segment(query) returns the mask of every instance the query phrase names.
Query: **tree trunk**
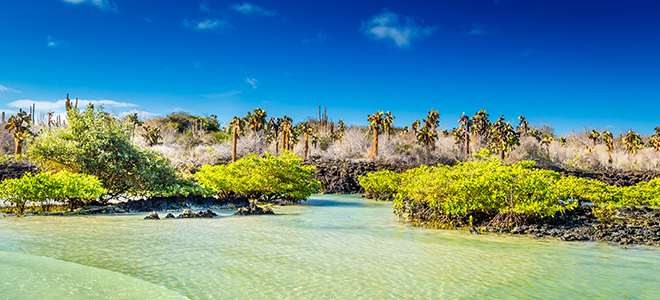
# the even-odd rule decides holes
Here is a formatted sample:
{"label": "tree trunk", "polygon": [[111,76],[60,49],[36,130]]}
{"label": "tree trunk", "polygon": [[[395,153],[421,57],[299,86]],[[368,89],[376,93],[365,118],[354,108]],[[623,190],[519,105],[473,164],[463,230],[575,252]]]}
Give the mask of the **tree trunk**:
{"label": "tree trunk", "polygon": [[15,139],[15,155],[20,155],[22,152],[22,141],[17,139]]}
{"label": "tree trunk", "polygon": [[238,130],[237,126],[234,126],[233,131],[233,136],[232,155],[232,163],[236,161],[236,152],[237,146]]}
{"label": "tree trunk", "polygon": [[546,147],[546,155],[549,159],[550,158],[549,153],[549,144],[547,144]]}
{"label": "tree trunk", "polygon": [[279,138],[278,133],[276,130],[275,134],[276,150],[275,148],[276,152],[276,155],[280,154],[279,153]]}
{"label": "tree trunk", "polygon": [[504,150],[500,150],[500,157],[501,161],[504,161],[505,157],[505,152]]}
{"label": "tree trunk", "polygon": [[378,135],[379,135],[377,127],[375,125],[374,130],[374,148],[373,159],[377,159],[376,158],[378,154]]}
{"label": "tree trunk", "polygon": [[465,137],[464,135],[465,145],[465,159],[466,157],[466,160],[470,153],[469,145],[470,139],[469,134],[466,128]]}
{"label": "tree trunk", "polygon": [[613,163],[612,157],[611,150],[608,150],[608,163],[611,164]]}
{"label": "tree trunk", "polygon": [[305,138],[304,155],[306,160],[308,156],[308,148],[309,150],[308,143],[308,138],[309,136],[306,132],[305,134]]}

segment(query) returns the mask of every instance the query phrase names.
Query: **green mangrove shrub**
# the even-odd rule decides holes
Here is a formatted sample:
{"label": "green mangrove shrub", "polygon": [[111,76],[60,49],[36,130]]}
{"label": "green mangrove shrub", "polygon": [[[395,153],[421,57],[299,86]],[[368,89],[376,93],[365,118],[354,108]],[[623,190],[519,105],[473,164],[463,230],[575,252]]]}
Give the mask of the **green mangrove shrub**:
{"label": "green mangrove shrub", "polygon": [[481,157],[481,160],[460,163],[454,167],[442,165],[431,167],[424,165],[401,174],[385,171],[377,172],[360,177],[360,183],[370,194],[394,194],[395,213],[413,222],[422,221],[445,222],[450,223],[453,217],[469,217],[473,215],[490,216],[490,224],[497,225],[512,226],[521,224],[532,218],[548,218],[573,209],[583,202],[589,202],[610,212],[612,205],[660,205],[660,179],[655,179],[629,187],[620,187],[609,185],[599,181],[570,176],[564,177],[554,171],[535,169],[535,162],[525,161],[509,166],[494,158]]}
{"label": "green mangrove shrub", "polygon": [[271,202],[277,200],[282,200],[294,202],[304,201],[311,195],[321,190],[322,186],[317,180],[313,179],[314,166],[300,166],[303,161],[290,151],[284,150],[281,156],[274,156],[268,153],[261,157],[251,154],[244,157],[231,164],[211,166],[207,164],[194,174],[194,178],[200,183],[201,187],[206,188],[221,197],[227,197],[233,195],[243,195],[253,199]]}
{"label": "green mangrove shrub", "polygon": [[165,157],[154,151],[142,148],[130,142],[132,125],[115,120],[109,113],[104,111],[102,106],[97,108],[90,104],[85,110],[80,111],[72,106],[68,111],[69,115],[69,127],[65,129],[58,129],[46,131],[37,137],[28,149],[28,156],[34,161],[40,163],[50,170],[64,170],[96,176],[108,191],[108,197],[113,197],[118,195],[141,196],[159,195],[181,181],[177,175],[176,170]]}
{"label": "green mangrove shrub", "polygon": [[39,204],[45,211],[54,202],[68,205],[71,210],[75,205],[97,199],[103,194],[107,192],[103,187],[101,182],[93,175],[78,174],[62,171],[54,174],[45,172],[33,175],[29,172],[24,174],[21,178],[9,179],[5,180],[0,183],[0,197],[14,206],[19,214],[23,214],[27,205],[34,205]]}
{"label": "green mangrove shrub", "polygon": [[380,171],[369,173],[363,176],[358,177],[359,184],[365,189],[365,195],[367,198],[384,199],[388,199],[396,193],[400,183],[400,175],[394,172],[387,170]]}

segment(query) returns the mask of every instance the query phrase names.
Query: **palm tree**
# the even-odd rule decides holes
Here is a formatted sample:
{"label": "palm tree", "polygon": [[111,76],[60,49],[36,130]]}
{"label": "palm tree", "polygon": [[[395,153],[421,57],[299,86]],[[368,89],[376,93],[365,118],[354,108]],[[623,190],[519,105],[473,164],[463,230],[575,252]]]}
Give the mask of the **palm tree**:
{"label": "palm tree", "polygon": [[489,131],[491,138],[490,147],[500,152],[500,160],[504,160],[506,153],[511,150],[514,146],[519,145],[519,134],[515,132],[513,128],[509,122],[504,122],[503,114],[492,126]]}
{"label": "palm tree", "polygon": [[388,111],[387,112],[383,114],[383,127],[387,134],[387,139],[389,142],[390,138],[390,134],[392,130],[393,126],[392,126],[394,118],[396,117],[390,113],[392,112]]}
{"label": "palm tree", "polygon": [[655,150],[656,152],[659,151],[660,151],[660,126],[656,127],[655,128],[655,133],[652,134],[650,138],[649,143]]}
{"label": "palm tree", "polygon": [[383,115],[385,114],[381,111],[377,111],[372,115],[368,115],[366,119],[370,122],[370,126],[373,130],[374,134],[374,144],[373,159],[377,158],[378,152],[378,137],[380,129],[384,127],[384,120]]}
{"label": "palm tree", "polygon": [[5,125],[5,129],[11,131],[15,142],[15,155],[20,155],[22,152],[22,142],[30,135],[33,133],[29,130],[30,128],[30,124],[31,116],[26,113],[25,111],[19,110],[19,114],[13,115],[7,120],[7,124]]}
{"label": "palm tree", "polygon": [[638,150],[642,148],[643,143],[639,133],[633,132],[632,130],[628,130],[630,131],[622,138],[624,143],[625,144],[627,149],[627,153],[635,155],[637,151]]}
{"label": "palm tree", "polygon": [[609,131],[604,131],[602,135],[602,140],[605,144],[608,154],[608,163],[612,165],[612,157],[613,143],[614,139],[613,138],[613,134]]}
{"label": "palm tree", "polygon": [[236,161],[236,155],[238,136],[239,134],[243,129],[245,123],[243,119],[235,116],[232,120],[230,124],[230,126],[232,129],[232,134],[233,138],[232,141],[232,163]]}
{"label": "palm tree", "polygon": [[595,149],[597,141],[600,137],[600,133],[596,130],[594,129],[588,134],[588,138],[593,141],[593,148]]}
{"label": "palm tree", "polygon": [[459,118],[458,122],[463,132],[464,150],[464,157],[468,158],[470,151],[469,147],[470,139],[470,131],[472,126],[472,122],[470,118],[463,113],[463,115]]}
{"label": "palm tree", "polygon": [[545,147],[546,156],[549,158],[550,158],[549,151],[549,147],[552,141],[554,141],[554,138],[546,134],[542,140],[540,142],[541,145]]}

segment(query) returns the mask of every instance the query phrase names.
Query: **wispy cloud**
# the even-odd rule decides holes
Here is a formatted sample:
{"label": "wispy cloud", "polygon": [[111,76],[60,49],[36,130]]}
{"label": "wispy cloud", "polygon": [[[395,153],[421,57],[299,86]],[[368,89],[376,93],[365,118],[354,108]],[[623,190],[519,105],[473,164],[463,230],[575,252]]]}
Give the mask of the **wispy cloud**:
{"label": "wispy cloud", "polygon": [[88,4],[90,5],[98,8],[105,11],[111,11],[117,13],[118,11],[117,5],[113,2],[108,0],[63,0],[64,2],[72,4]]}
{"label": "wispy cloud", "polygon": [[[37,110],[52,111],[61,111],[65,109],[66,100],[48,101],[37,101],[26,99],[22,100],[17,100],[6,104],[8,107],[21,108],[26,108],[31,106],[34,104]],[[78,100],[78,107],[83,107],[89,104],[99,105],[103,105],[106,107],[119,108],[123,108],[138,107],[138,105],[133,103],[121,102],[110,100]]]}
{"label": "wispy cloud", "polygon": [[256,89],[257,88],[256,83],[257,85],[257,80],[254,78],[247,78],[246,81],[248,83],[251,85],[252,85],[253,89]]}
{"label": "wispy cloud", "polygon": [[302,40],[302,43],[306,44],[312,42],[317,43],[321,43],[332,37],[328,35],[328,34],[324,28],[320,28],[314,38],[306,38]]}
{"label": "wispy cloud", "polygon": [[407,48],[413,40],[423,38],[432,34],[437,28],[437,26],[429,27],[420,25],[411,17],[396,14],[385,8],[382,13],[374,16],[370,20],[362,22],[361,31],[367,36],[376,40],[391,40],[398,48]]}
{"label": "wispy cloud", "polygon": [[200,95],[200,96],[213,99],[228,100],[239,100],[241,99],[237,96],[242,93],[240,92],[242,91],[236,91],[234,90],[229,92],[212,94]]}
{"label": "wispy cloud", "polygon": [[469,35],[477,36],[481,35],[485,35],[491,33],[491,32],[486,30],[484,26],[479,24],[473,23],[473,24],[471,28],[467,33]]}
{"label": "wispy cloud", "polygon": [[200,11],[205,12],[213,12],[213,10],[211,9],[209,4],[208,1],[205,0],[200,3]]}
{"label": "wispy cloud", "polygon": [[22,93],[21,91],[17,90],[1,85],[0,86],[0,92],[7,92]]}
{"label": "wispy cloud", "polygon": [[273,10],[267,10],[262,8],[258,6],[247,2],[243,2],[242,4],[235,4],[230,6],[230,8],[237,12],[242,13],[248,15],[261,15],[265,16],[272,17],[277,15],[277,12]]}
{"label": "wispy cloud", "polygon": [[145,17],[143,17],[143,20],[148,23],[153,23],[154,21],[153,19]]}
{"label": "wispy cloud", "polygon": [[231,25],[227,22],[223,20],[217,19],[207,19],[200,21],[183,19],[182,23],[184,26],[190,29],[202,31],[209,31],[222,29],[227,28],[231,28]]}
{"label": "wispy cloud", "polygon": [[61,46],[63,46],[68,47],[69,45],[70,44],[61,40],[56,39],[51,36],[47,36],[47,46],[51,48],[57,48]]}

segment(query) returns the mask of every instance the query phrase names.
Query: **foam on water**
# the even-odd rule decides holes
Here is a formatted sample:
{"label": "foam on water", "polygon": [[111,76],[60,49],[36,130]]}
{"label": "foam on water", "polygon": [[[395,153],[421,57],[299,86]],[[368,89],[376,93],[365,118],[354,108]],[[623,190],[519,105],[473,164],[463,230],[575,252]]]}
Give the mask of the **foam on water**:
{"label": "foam on water", "polygon": [[[571,243],[552,240],[490,235],[473,236],[461,231],[444,231],[409,227],[399,223],[393,214],[391,203],[377,202],[349,196],[315,196],[304,205],[274,207],[275,216],[229,216],[231,211],[216,211],[226,217],[212,219],[142,220],[145,214],[133,215],[82,217],[40,217],[0,219],[0,250],[54,258],[63,264],[73,263],[109,271],[107,281],[119,273],[171,290],[193,299],[233,299],[237,298],[292,299],[363,299],[386,298],[409,299],[447,298],[544,299],[585,299],[623,297],[634,299],[654,299],[660,278],[660,249],[635,246],[627,249],[596,243]],[[21,291],[14,283],[2,287],[3,293],[20,295]],[[9,253],[0,262],[2,269],[14,254]],[[26,278],[37,269],[28,269],[23,273]],[[57,272],[56,266],[42,272]]]}

